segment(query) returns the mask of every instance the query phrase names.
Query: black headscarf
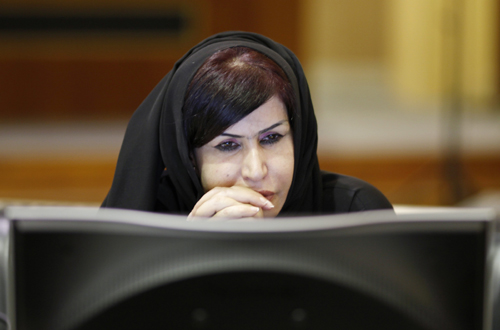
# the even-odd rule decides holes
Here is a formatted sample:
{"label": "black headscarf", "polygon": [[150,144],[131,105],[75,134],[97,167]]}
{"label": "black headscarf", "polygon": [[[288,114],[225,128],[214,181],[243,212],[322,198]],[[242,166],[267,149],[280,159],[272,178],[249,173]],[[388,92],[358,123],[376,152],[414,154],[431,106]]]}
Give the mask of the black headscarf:
{"label": "black headscarf", "polygon": [[191,161],[183,125],[182,109],[186,90],[193,76],[206,59],[219,50],[237,46],[246,46],[264,54],[276,62],[288,76],[296,95],[297,112],[292,122],[295,161],[293,179],[287,199],[279,215],[299,215],[320,213],[322,206],[322,182],[316,153],[317,147],[317,126],[308,86],[302,67],[294,54],[284,46],[258,34],[243,32],[225,32],[209,37],[197,45],[181,58],[146,98],[136,111],[129,122],[119,156],[112,186],[102,206],[107,207],[151,211],[159,211],[178,214],[188,214],[204,193],[203,188]]}

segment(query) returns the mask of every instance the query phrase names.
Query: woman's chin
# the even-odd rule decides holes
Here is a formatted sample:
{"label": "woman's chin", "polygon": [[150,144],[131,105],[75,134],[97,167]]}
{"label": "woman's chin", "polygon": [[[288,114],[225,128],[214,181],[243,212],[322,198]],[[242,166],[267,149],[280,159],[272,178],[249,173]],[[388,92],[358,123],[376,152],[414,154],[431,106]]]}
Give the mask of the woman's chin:
{"label": "woman's chin", "polygon": [[263,213],[263,217],[266,218],[273,218],[277,216],[280,210],[276,210],[276,207],[270,210],[264,210]]}

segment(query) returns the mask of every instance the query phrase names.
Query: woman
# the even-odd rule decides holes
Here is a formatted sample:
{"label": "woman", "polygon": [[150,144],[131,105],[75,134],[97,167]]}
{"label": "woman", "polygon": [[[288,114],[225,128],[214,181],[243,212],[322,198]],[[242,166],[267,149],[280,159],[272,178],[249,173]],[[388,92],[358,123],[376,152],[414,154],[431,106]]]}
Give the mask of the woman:
{"label": "woman", "polygon": [[215,35],[201,42],[180,59],[135,112],[128,126],[120,153],[112,187],[102,206],[190,215],[189,219],[197,217],[223,217],[236,218],[326,214],[392,208],[386,198],[374,187],[358,179],[320,171],[316,154],[317,142],[317,127],[307,82],[298,59],[285,47],[263,36],[242,32],[228,32]]}

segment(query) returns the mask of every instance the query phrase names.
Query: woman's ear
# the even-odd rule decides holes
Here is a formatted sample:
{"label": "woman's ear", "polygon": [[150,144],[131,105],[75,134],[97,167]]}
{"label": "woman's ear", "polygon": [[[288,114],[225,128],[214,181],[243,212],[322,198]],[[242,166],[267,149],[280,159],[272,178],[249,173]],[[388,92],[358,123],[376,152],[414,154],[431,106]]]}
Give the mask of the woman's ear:
{"label": "woman's ear", "polygon": [[200,175],[197,164],[196,159],[196,158],[193,151],[192,151],[189,153],[189,157],[191,162],[193,166],[193,168],[198,176],[200,176]]}

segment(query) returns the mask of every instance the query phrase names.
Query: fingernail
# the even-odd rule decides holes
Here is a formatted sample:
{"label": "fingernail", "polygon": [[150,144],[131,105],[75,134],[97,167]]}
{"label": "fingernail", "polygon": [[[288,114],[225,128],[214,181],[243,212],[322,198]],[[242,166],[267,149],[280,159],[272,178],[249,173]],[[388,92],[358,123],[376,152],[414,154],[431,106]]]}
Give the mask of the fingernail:
{"label": "fingernail", "polygon": [[264,198],[261,198],[261,201],[264,203],[263,208],[270,209],[274,208],[274,205],[268,200]]}
{"label": "fingernail", "polygon": [[252,209],[255,213],[259,212],[260,208],[258,207],[252,207]]}

